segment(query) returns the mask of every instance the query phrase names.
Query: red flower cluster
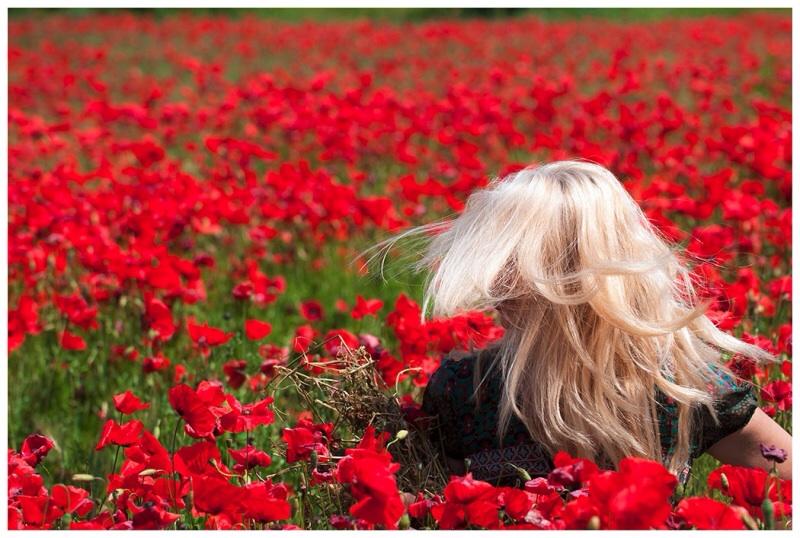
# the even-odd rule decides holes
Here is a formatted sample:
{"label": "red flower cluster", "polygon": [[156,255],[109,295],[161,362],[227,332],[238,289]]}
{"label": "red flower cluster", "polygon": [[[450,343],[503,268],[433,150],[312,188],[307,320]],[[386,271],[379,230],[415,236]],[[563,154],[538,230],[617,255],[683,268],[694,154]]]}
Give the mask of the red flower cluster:
{"label": "red flower cluster", "polygon": [[349,512],[353,517],[363,520],[373,525],[379,525],[387,529],[397,528],[397,524],[404,511],[404,506],[397,489],[394,475],[401,466],[397,463],[393,463],[391,455],[384,446],[388,436],[385,431],[377,437],[373,428],[369,426],[366,430],[362,439],[356,448],[346,449],[345,457],[340,460],[336,469],[336,479],[341,483],[350,485],[350,491],[356,502],[350,507]]}
{"label": "red flower cluster", "polygon": [[[554,469],[547,477],[528,480],[523,490],[494,486],[467,476],[453,477],[444,491],[444,500],[437,498],[426,501],[421,496],[409,509],[409,513],[420,520],[429,513],[442,529],[476,528],[551,529],[663,529],[678,528],[717,529],[745,529],[746,510],[755,518],[764,519],[759,509],[764,498],[766,472],[723,465],[733,478],[724,492],[733,497],[735,505],[731,506],[709,498],[693,497],[683,499],[674,507],[671,500],[677,481],[660,463],[636,458],[626,458],[621,461],[618,470],[602,471],[591,461],[573,458],[561,451],[554,458]],[[775,517],[780,518],[791,514],[791,483],[771,478],[777,484],[770,492],[771,499],[782,493],[783,501],[775,502]],[[710,487],[718,487],[718,469],[709,478]],[[745,488],[751,488],[752,496],[747,498]]]}
{"label": "red flower cluster", "polygon": [[288,463],[309,459],[315,453],[317,461],[324,462],[328,460],[329,454],[328,446],[332,438],[333,423],[316,424],[306,419],[301,419],[294,428],[284,428],[282,437],[287,446],[286,459]]}
{"label": "red flower cluster", "polygon": [[[279,374],[294,371],[334,385],[342,371],[335,357],[345,348],[365,347],[385,383],[396,389],[410,423],[419,413],[420,391],[447,352],[486,345],[504,334],[491,315],[481,311],[422,323],[420,305],[408,295],[378,289],[355,249],[389,232],[460,211],[474,189],[530,163],[582,157],[605,165],[620,177],[649,220],[669,238],[686,243],[712,322],[773,353],[791,357],[791,20],[781,12],[631,23],[541,20],[534,15],[504,20],[431,21],[402,27],[375,21],[289,24],[262,18],[191,15],[159,19],[122,12],[77,17],[54,14],[15,17],[9,24],[8,115],[9,437],[20,451],[9,450],[9,521],[12,528],[132,529],[206,528],[399,528],[414,526],[505,529],[753,528],[791,513],[791,485],[763,472],[725,466],[710,474],[708,485],[725,503],[698,495],[673,502],[675,479],[655,462],[627,459],[613,472],[559,453],[553,473],[516,488],[497,488],[468,476],[452,478],[442,492],[407,492],[416,498],[405,511],[397,486],[403,476],[385,446],[386,438],[369,429],[355,448],[342,449],[363,432],[343,431],[324,401],[303,401]],[[738,375],[756,382],[763,409],[785,425],[791,417],[791,360],[762,366],[735,355],[727,363]],[[87,464],[71,481],[35,469],[51,453],[59,473]],[[548,35],[549,39],[531,47],[532,35]],[[30,435],[40,423],[48,435]]]}
{"label": "red flower cluster", "polygon": [[763,470],[740,467],[729,465],[723,465],[710,473],[707,479],[709,488],[714,490],[718,490],[731,499],[738,506],[745,508],[751,516],[762,520],[764,516],[762,509],[765,500],[769,499],[773,503],[774,515],[778,518],[791,515],[792,494],[791,489],[791,481],[780,480]]}
{"label": "red flower cluster", "polygon": [[61,484],[53,485],[49,491],[44,487],[42,478],[34,469],[54,446],[52,440],[40,435],[33,434],[25,439],[19,452],[9,449],[8,460],[8,530],[35,529],[51,529],[54,522],[67,515],[82,517],[89,513],[95,506],[87,490],[73,486]]}
{"label": "red flower cluster", "polygon": [[468,349],[471,342],[476,348],[481,348],[503,336],[504,331],[502,327],[498,326],[490,316],[476,312],[448,319],[437,319],[428,321],[423,324],[421,320],[421,307],[401,292],[396,301],[394,310],[387,315],[386,322],[393,330],[399,342],[401,361],[399,365],[390,361],[378,362],[387,383],[394,383],[401,366],[416,368],[417,374],[414,378],[414,382],[419,385],[425,385],[429,375],[433,373],[438,366],[441,355],[455,349]]}
{"label": "red flower cluster", "polygon": [[[109,476],[107,495],[114,493],[116,512],[102,511],[90,519],[72,522],[70,528],[116,528],[159,529],[171,525],[180,517],[179,512],[187,509],[186,497],[191,494],[194,517],[205,516],[206,528],[233,528],[244,525],[269,523],[291,518],[291,509],[287,499],[290,491],[287,486],[266,480],[249,481],[247,472],[256,467],[269,467],[272,457],[249,444],[239,449],[229,448],[228,452],[236,464],[231,470],[224,464],[214,436],[253,430],[257,426],[271,423],[274,417],[268,408],[271,398],[245,405],[222,391],[220,384],[201,382],[196,391],[185,385],[177,385],[170,390],[170,402],[184,421],[187,435],[206,439],[177,449],[172,456],[140,422],[134,420],[121,425],[112,420],[107,422],[97,446],[98,451],[109,444],[124,446],[124,458],[118,473]],[[35,437],[23,447],[23,454],[30,458],[39,457],[42,452]],[[115,402],[130,402],[132,395],[125,394],[115,396]],[[241,484],[230,483],[230,477],[236,478]]]}
{"label": "red flower cluster", "polygon": [[253,430],[256,426],[271,424],[275,417],[269,406],[274,401],[270,396],[254,403],[243,405],[232,395],[224,393],[221,383],[202,381],[195,390],[185,384],[177,385],[169,390],[169,401],[174,410],[185,420],[185,432],[192,437],[214,440],[215,436],[225,432],[234,433]]}

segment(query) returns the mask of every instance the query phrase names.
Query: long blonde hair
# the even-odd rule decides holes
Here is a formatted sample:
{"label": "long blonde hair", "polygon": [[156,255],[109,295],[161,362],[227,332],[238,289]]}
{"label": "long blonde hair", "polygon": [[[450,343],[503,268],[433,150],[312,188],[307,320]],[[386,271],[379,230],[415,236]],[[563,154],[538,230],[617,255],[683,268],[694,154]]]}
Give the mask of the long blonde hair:
{"label": "long blonde hair", "polygon": [[727,373],[721,352],[735,353],[759,361],[776,357],[717,328],[705,315],[711,300],[700,301],[684,253],[655,228],[617,178],[604,167],[585,161],[561,161],[527,168],[490,182],[487,187],[471,193],[459,217],[412,228],[371,247],[386,247],[409,235],[433,236],[425,252],[412,268],[428,271],[422,307],[422,322],[432,302],[434,316],[451,316],[469,310],[501,307],[508,323],[496,357],[504,379],[498,430],[501,439],[513,414],[523,422],[533,438],[552,452],[565,449],[575,455],[617,463],[624,456],[635,456],[662,460],[655,394],[656,388],[677,403],[678,434],[672,459],[666,463],[673,472],[680,472],[690,455],[692,408],[704,404],[716,420],[709,385],[715,378],[714,369]]}

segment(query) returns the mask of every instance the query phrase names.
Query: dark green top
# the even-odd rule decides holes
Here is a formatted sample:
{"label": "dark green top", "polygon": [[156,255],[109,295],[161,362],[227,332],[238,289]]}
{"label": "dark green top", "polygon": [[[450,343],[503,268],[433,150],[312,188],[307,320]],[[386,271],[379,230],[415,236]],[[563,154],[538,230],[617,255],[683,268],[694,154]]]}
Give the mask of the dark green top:
{"label": "dark green top", "polygon": [[[469,469],[475,478],[499,484],[512,484],[519,474],[509,463],[526,470],[532,476],[544,476],[552,470],[552,457],[543,446],[534,441],[521,421],[514,415],[501,445],[496,432],[502,388],[498,367],[494,369],[481,389],[481,403],[476,410],[473,383],[477,353],[456,360],[446,357],[431,377],[425,391],[422,409],[429,415],[437,417],[438,425],[432,428],[433,437],[446,456],[456,459],[469,459]],[[717,425],[704,405],[696,409],[690,459],[678,477],[683,482],[687,481],[693,460],[722,438],[744,427],[757,408],[757,399],[751,384],[739,381],[719,371],[714,404],[719,420]],[[677,434],[677,405],[656,389],[662,454],[662,460],[666,463],[672,455]],[[487,349],[484,372],[494,356],[493,349]]]}

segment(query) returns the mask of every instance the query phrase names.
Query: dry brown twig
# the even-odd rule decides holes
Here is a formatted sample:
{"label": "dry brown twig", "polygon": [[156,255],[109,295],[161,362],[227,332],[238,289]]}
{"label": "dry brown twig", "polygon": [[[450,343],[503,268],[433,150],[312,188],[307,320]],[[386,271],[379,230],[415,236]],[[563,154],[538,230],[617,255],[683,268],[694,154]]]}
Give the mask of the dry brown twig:
{"label": "dry brown twig", "polygon": [[[280,368],[283,379],[292,383],[300,396],[305,401],[317,420],[334,421],[335,431],[344,426],[348,434],[360,437],[370,423],[378,432],[387,431],[393,436],[387,448],[401,467],[396,476],[400,490],[411,492],[441,492],[449,476],[439,451],[425,432],[425,425],[418,427],[405,420],[399,397],[399,382],[390,388],[381,378],[370,355],[363,346],[352,350],[341,340],[336,359],[307,364],[326,369],[325,373],[315,375],[299,368]],[[397,434],[402,431],[408,432],[401,440]],[[354,439],[346,443],[357,443],[359,439]]]}

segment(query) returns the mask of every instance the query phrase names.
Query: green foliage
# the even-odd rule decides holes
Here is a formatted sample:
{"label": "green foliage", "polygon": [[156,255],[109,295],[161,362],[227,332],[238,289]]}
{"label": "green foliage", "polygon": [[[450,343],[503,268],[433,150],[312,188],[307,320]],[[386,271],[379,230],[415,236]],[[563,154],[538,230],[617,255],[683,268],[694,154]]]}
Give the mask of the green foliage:
{"label": "green foliage", "polygon": [[33,17],[56,13],[74,16],[85,16],[100,12],[113,12],[125,9],[137,15],[158,18],[187,15],[238,17],[253,15],[287,21],[369,19],[386,21],[407,22],[446,19],[492,18],[533,16],[549,20],[560,20],[594,18],[618,21],[643,21],[676,18],[712,16],[736,16],[746,11],[789,12],[789,8],[721,8],[717,7],[679,8],[478,8],[458,7],[454,8],[67,8],[13,8],[9,10],[9,17]]}

